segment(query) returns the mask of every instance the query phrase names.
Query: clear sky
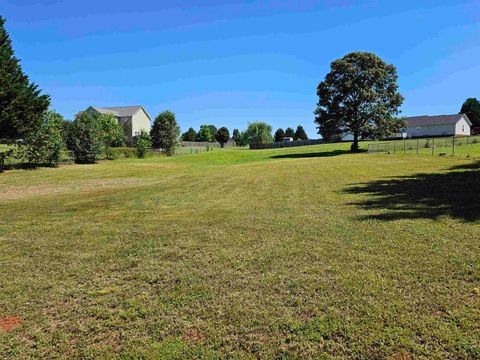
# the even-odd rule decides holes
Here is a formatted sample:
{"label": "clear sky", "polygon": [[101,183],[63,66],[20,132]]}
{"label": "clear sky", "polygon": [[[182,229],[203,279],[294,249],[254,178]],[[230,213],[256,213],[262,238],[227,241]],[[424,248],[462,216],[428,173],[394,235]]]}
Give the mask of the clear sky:
{"label": "clear sky", "polygon": [[13,40],[16,53],[29,77],[52,97],[52,107],[68,118],[90,105],[105,106],[144,105],[153,117],[164,109],[174,110],[183,132],[191,126],[197,129],[203,123],[244,129],[249,121],[262,120],[271,124],[273,128],[303,125],[311,138],[317,137],[313,114],[316,103],[316,87],[328,71],[331,61],[353,51],[372,51],[388,62],[397,66],[401,93],[405,96],[402,115],[457,113],[466,97],[480,97],[480,1],[429,1],[352,1],[348,0],[302,1],[257,1],[219,0],[194,1],[114,0],[0,0],[0,12],[7,20],[7,28]]}

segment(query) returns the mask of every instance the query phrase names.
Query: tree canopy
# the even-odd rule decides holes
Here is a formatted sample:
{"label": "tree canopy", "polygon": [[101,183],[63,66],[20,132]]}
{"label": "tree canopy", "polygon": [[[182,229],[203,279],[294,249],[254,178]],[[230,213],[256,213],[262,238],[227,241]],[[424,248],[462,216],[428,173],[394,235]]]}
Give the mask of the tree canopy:
{"label": "tree canopy", "polygon": [[273,142],[272,131],[272,127],[268,124],[264,122],[252,122],[254,123],[249,123],[247,128],[243,134],[243,141],[247,144],[265,144]]}
{"label": "tree canopy", "polygon": [[358,151],[358,144],[359,138],[379,138],[392,134],[405,126],[404,122],[393,117],[399,113],[399,108],[403,102],[403,98],[398,91],[397,72],[394,65],[387,64],[374,54],[366,52],[354,52],[332,62],[330,71],[322,82],[317,86],[317,94],[319,99],[315,113],[316,117],[315,121],[319,126],[319,131],[321,135],[325,126],[330,133],[352,134],[354,138],[351,151]]}
{"label": "tree canopy", "polygon": [[204,142],[213,142],[215,133],[213,132],[211,126],[209,125],[203,124],[205,125],[201,125],[199,130],[197,134],[197,141]]}
{"label": "tree canopy", "polygon": [[283,138],[285,137],[285,133],[283,129],[279,128],[278,128],[275,133],[274,136],[274,141],[277,142],[282,142]]}
{"label": "tree canopy", "polygon": [[294,138],[295,133],[293,129],[294,128],[288,127],[285,131],[285,137],[289,137]]}
{"label": "tree canopy", "polygon": [[93,114],[84,111],[77,114],[72,126],[70,134],[71,138],[69,142],[71,143],[76,163],[94,163],[102,151],[103,143],[102,130],[98,118],[98,114]]}
{"label": "tree canopy", "polygon": [[155,118],[153,126],[151,132],[151,136],[153,143],[153,147],[163,149],[167,155],[173,155],[176,147],[178,143],[178,139],[180,134],[180,129],[176,121],[174,113],[170,111],[164,111]]}
{"label": "tree canopy", "polygon": [[230,134],[227,128],[225,127],[220,127],[215,134],[215,138],[217,142],[219,142],[222,148],[223,148],[225,143],[227,143],[230,137]]}
{"label": "tree canopy", "polygon": [[295,132],[294,137],[295,140],[308,140],[308,137],[303,127],[304,126],[298,125]]}
{"label": "tree canopy", "polygon": [[48,108],[51,103],[48,95],[42,95],[36,84],[30,82],[27,76],[23,72],[18,59],[15,57],[10,38],[4,26],[5,21],[0,15],[0,138],[16,139],[24,137],[27,133],[42,126],[44,113]]}
{"label": "tree canopy", "polygon": [[241,134],[239,130],[240,129],[234,129],[232,135],[232,137],[234,141],[237,146],[241,144],[242,139],[241,138]]}
{"label": "tree canopy", "polygon": [[471,122],[472,122],[473,127],[480,127],[480,101],[475,98],[470,98],[466,99],[461,108],[460,114],[461,113],[466,114]]}
{"label": "tree canopy", "polygon": [[183,133],[181,137],[183,141],[195,142],[197,137],[197,132],[191,127],[184,133]]}

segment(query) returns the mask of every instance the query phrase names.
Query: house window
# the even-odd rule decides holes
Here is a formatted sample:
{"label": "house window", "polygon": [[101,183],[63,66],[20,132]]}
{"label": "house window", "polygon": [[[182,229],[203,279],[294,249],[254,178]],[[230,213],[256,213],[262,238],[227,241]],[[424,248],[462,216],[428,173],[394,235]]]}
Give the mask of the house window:
{"label": "house window", "polygon": [[463,124],[462,127],[462,132],[465,132],[465,129]]}
{"label": "house window", "polygon": [[138,136],[140,134],[139,131],[135,131],[134,134],[136,136]]}

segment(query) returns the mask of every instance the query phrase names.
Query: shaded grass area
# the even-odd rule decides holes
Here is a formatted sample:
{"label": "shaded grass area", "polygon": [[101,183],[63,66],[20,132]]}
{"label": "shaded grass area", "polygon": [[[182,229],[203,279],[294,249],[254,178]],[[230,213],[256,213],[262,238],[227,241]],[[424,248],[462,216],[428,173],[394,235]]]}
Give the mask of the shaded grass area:
{"label": "shaded grass area", "polygon": [[[7,171],[0,178],[0,315],[20,317],[21,325],[9,332],[0,332],[0,357],[87,358],[104,357],[143,358],[382,358],[408,356],[419,358],[477,358],[480,354],[480,235],[479,222],[450,210],[435,216],[396,216],[386,221],[375,214],[392,211],[388,206],[368,207],[362,204],[396,193],[406,206],[413,201],[413,185],[391,191],[364,191],[369,184],[394,178],[417,179],[426,174],[465,176],[466,182],[477,170],[475,162],[458,159],[357,154],[309,157],[308,155],[346,150],[349,144],[295,148],[268,150],[229,149],[170,158],[128,159],[89,165],[75,165],[32,171]],[[429,208],[428,196],[435,197],[436,191],[429,195],[418,194],[420,205]]]}

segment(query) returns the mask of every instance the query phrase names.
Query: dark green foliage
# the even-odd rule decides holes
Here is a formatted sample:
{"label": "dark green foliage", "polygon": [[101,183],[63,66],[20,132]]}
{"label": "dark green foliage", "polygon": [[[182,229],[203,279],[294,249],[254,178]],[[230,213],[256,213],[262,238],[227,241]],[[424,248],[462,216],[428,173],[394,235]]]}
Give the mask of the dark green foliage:
{"label": "dark green foliage", "polygon": [[73,146],[72,142],[73,136],[72,138],[73,121],[67,120],[63,120],[62,123],[62,134],[63,140],[66,145],[67,150],[73,150]]}
{"label": "dark green foliage", "polygon": [[161,149],[165,151],[167,155],[173,155],[176,147],[178,143],[178,139],[180,134],[180,129],[176,121],[174,112],[169,111],[164,111],[158,115],[155,119],[151,132],[151,138],[153,142],[153,148]]}
{"label": "dark green foliage", "polygon": [[285,137],[285,133],[283,129],[279,128],[280,129],[277,129],[274,135],[274,141],[277,142],[282,142],[284,137]]}
{"label": "dark green foliage", "polygon": [[341,140],[343,135],[342,129],[338,127],[338,123],[335,118],[330,118],[327,112],[321,111],[317,116],[315,122],[318,124],[322,124],[317,127],[318,131],[318,134],[320,134],[324,142],[331,143],[337,142]]}
{"label": "dark green foliage", "polygon": [[14,55],[10,38],[4,27],[5,20],[0,15],[0,138],[16,139],[24,137],[35,129],[42,126],[43,118],[43,113],[48,109],[50,102],[49,96],[40,94],[37,85],[30,83],[28,78],[23,72],[18,60]]}
{"label": "dark green foliage", "polygon": [[232,137],[236,145],[239,146],[241,143],[241,134],[239,130],[238,129],[234,129],[233,132]]}
{"label": "dark green foliage", "polygon": [[135,145],[137,152],[137,154],[138,158],[144,158],[152,148],[152,140],[150,136],[145,130],[141,130],[140,134],[136,139]]}
{"label": "dark green foliage", "polygon": [[304,126],[298,125],[294,135],[294,140],[308,140],[308,137],[303,127]]}
{"label": "dark green foliage", "polygon": [[53,111],[47,111],[43,116],[41,124],[33,131],[26,134],[23,141],[19,146],[19,156],[32,165],[38,165],[42,164],[52,166],[56,166],[60,162],[62,152],[65,147],[63,136],[63,117],[59,114]]}
{"label": "dark green foliage", "polygon": [[214,134],[215,134],[212,130],[209,125],[201,125],[201,126],[198,133],[197,134],[196,141],[203,142],[213,142],[214,140]]}
{"label": "dark green foliage", "polygon": [[213,142],[215,139],[215,135],[217,131],[217,130],[216,126],[212,125],[208,125],[208,126],[210,130],[211,134],[213,134],[212,139]]}
{"label": "dark green foliage", "polygon": [[473,127],[480,127],[480,101],[475,98],[468,98],[463,104],[460,113],[466,114],[471,122]]}
{"label": "dark green foliage", "polygon": [[230,137],[230,134],[227,128],[225,127],[220,127],[215,134],[215,138],[217,142],[219,142],[222,148],[223,148],[225,143],[227,143]]}
{"label": "dark green foliage", "polygon": [[195,130],[191,127],[190,127],[187,132],[183,133],[181,137],[182,140],[184,141],[195,142],[197,137],[197,134]]}
{"label": "dark green foliage", "polygon": [[98,119],[98,115],[85,112],[81,112],[77,114],[72,125],[69,142],[71,144],[75,162],[85,164],[90,163],[94,163],[101,153],[103,148],[103,144],[102,131]]}
{"label": "dark green foliage", "polygon": [[295,134],[294,130],[292,128],[288,127],[285,131],[285,137],[289,137],[294,138]]}
{"label": "dark green foliage", "polygon": [[319,99],[315,113],[316,117],[315,121],[319,126],[319,133],[322,134],[325,125],[327,129],[327,137],[333,134],[351,133],[354,139],[351,151],[358,151],[358,142],[360,137],[373,138],[380,138],[393,134],[406,125],[403,121],[394,119],[404,98],[398,93],[397,74],[395,66],[384,63],[377,55],[366,52],[353,52],[331,63],[331,70],[326,76],[325,80],[318,85],[317,92]]}
{"label": "dark green foliage", "polygon": [[268,124],[264,122],[254,122],[248,124],[248,128],[243,132],[242,137],[244,144],[265,144],[273,142],[273,138],[271,133],[273,128]]}

